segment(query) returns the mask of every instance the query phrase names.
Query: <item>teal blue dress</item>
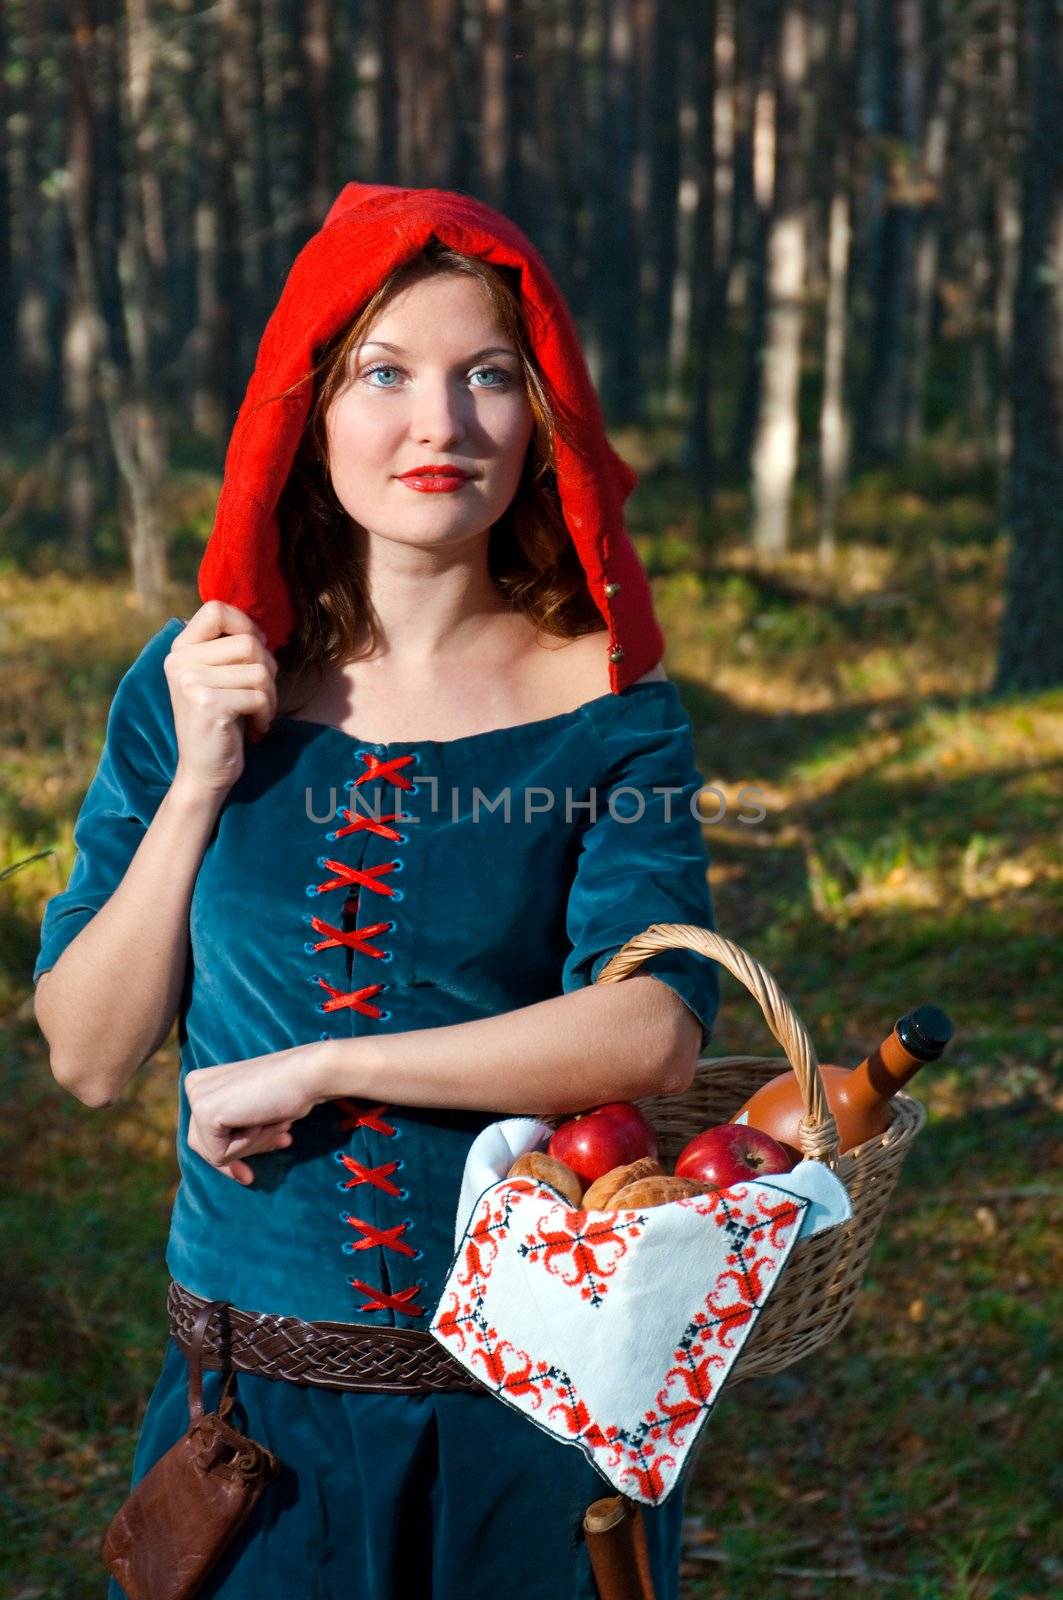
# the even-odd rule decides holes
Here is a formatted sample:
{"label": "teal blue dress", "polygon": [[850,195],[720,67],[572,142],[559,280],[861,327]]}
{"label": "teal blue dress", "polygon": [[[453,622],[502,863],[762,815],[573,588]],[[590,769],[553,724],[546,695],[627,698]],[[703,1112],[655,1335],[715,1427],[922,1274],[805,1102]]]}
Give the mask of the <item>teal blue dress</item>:
{"label": "teal blue dress", "polygon": [[[445,741],[364,742],[330,725],[280,715],[246,754],[245,770],[226,797],[203,855],[190,906],[190,951],[179,1012],[180,1074],[321,1039],[438,1027],[514,1010],[590,984],[619,946],[653,922],[713,923],[689,719],[672,682],[651,680],[553,717]],[[284,1468],[203,1592],[229,1600],[488,1600],[588,1600],[595,1594],[579,1525],[588,1502],[611,1491],[577,1448],[559,1443],[488,1394],[357,1395],[238,1373],[236,1421],[279,1456]],[[180,1175],[165,1255],[171,1276],[196,1293],[254,1311],[375,1326],[427,1327],[452,1260],[456,1200],[472,1138],[503,1110],[468,1112],[333,1100],[295,1124],[290,1148],[250,1158],[255,1182],[239,1186],[187,1147],[188,1105],[182,1086],[177,1145]],[[163,660],[183,623],[174,617],[149,641],[116,689],[100,762],[75,824],[76,859],[67,887],[46,905],[35,982],[115,890],[174,775],[178,748]],[[187,1427],[187,1365],[172,1338],[138,1438],[133,1484]],[[699,1018],[707,1045],[719,1003],[717,966],[688,951],[661,952],[640,968],[670,986]],[[677,1597],[682,1494],[645,1513],[659,1600]],[[205,1405],[215,1404],[222,1375],[206,1374]]]}

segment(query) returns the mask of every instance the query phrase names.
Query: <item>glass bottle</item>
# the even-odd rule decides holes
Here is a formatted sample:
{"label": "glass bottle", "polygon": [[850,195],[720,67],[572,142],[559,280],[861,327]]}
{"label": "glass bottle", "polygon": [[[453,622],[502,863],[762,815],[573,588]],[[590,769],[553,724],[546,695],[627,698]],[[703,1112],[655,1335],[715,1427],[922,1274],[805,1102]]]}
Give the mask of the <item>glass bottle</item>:
{"label": "glass bottle", "polygon": [[[935,1005],[924,1003],[900,1018],[887,1038],[854,1069],[825,1063],[820,1066],[826,1097],[838,1126],[841,1153],[883,1133],[891,1121],[889,1101],[926,1063],[939,1059],[953,1035],[953,1024],[945,1012]],[[789,1068],[756,1090],[730,1120],[760,1129],[792,1150],[799,1159],[803,1158],[798,1128],[806,1111],[796,1076]]]}

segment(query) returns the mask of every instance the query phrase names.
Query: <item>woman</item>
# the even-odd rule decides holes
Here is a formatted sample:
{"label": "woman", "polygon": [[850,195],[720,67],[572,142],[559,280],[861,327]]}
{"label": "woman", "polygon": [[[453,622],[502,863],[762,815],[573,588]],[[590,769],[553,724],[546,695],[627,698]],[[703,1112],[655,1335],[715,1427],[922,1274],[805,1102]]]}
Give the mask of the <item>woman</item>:
{"label": "woman", "polygon": [[[555,1115],[686,1087],[718,1006],[716,967],[687,951],[660,953],[620,985],[593,982],[615,949],[656,920],[713,925],[688,717],[659,664],[662,643],[643,573],[620,516],[635,477],[611,450],[568,312],[536,251],[506,218],[463,195],[349,184],[291,269],[233,431],[214,530],[200,572],[201,607],[187,623],[173,617],[147,644],[115,692],[103,756],[74,828],[78,854],[68,887],[46,907],[36,1008],[58,1080],[91,1105],[108,1105],[180,1018],[179,1184],[165,1257],[171,1273],[171,1338],[136,1448],[134,1484],[188,1426],[188,1371],[174,1311],[214,1299],[288,1329],[300,1349],[331,1324],[365,1341],[428,1326],[451,1261],[456,1202],[466,1153],[478,1130],[504,1113]],[[589,1463],[480,1390],[359,1393],[271,1376],[233,1347],[242,1425],[284,1464],[203,1592],[230,1600],[413,1600],[553,1600],[594,1595],[580,1518],[606,1487]],[[644,1514],[659,1600],[677,1596],[681,1495]],[[221,1372],[205,1373],[204,1405],[217,1403]]]}

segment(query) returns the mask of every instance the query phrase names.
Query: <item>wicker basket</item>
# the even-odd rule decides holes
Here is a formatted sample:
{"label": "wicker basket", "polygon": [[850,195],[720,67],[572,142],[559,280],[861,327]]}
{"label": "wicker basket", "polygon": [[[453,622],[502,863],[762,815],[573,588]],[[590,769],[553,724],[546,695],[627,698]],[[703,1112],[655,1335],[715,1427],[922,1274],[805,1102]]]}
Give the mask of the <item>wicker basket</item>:
{"label": "wicker basket", "polygon": [[709,929],[693,925],[656,924],[627,942],[600,972],[597,982],[621,981],[657,951],[684,947],[722,964],[754,994],[786,1058],[739,1056],[700,1059],[692,1085],[684,1094],[639,1101],[658,1131],[662,1159],[670,1166],[689,1139],[710,1126],[727,1121],[759,1086],[790,1065],[798,1078],[805,1106],[801,1137],[805,1156],[824,1161],[844,1183],[853,1207],[850,1221],[797,1244],[727,1382],[778,1372],[832,1340],[852,1313],[873,1242],[904,1158],[925,1121],[925,1107],[903,1091],[891,1100],[891,1123],[886,1132],[839,1156],[837,1129],[826,1100],[816,1054],[805,1027],[773,977],[748,952]]}

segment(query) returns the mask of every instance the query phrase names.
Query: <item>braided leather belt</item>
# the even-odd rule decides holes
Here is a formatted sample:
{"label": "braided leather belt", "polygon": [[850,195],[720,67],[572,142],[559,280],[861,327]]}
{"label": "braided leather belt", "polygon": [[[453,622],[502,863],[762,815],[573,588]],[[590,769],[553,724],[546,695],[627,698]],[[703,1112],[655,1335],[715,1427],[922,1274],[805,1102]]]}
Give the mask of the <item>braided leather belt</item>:
{"label": "braided leather belt", "polygon": [[[221,1316],[210,1321],[202,1341],[202,1366],[223,1371],[226,1366],[303,1386],[311,1385],[360,1392],[416,1393],[450,1391],[484,1394],[489,1392],[448,1354],[429,1333],[414,1329],[375,1327],[326,1321],[312,1322],[277,1314],[244,1311],[227,1305]],[[196,1315],[209,1302],[171,1279],[167,1295],[167,1309],[171,1333],[187,1358]]]}

